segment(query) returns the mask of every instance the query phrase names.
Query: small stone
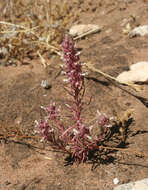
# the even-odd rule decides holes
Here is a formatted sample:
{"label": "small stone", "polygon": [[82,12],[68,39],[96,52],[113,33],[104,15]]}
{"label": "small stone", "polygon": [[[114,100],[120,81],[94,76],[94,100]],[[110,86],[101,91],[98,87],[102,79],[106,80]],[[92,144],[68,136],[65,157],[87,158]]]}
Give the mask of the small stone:
{"label": "small stone", "polygon": [[120,185],[114,188],[114,190],[147,190],[148,188],[148,178],[138,181],[125,184]]}
{"label": "small stone", "polygon": [[129,71],[125,71],[118,75],[116,79],[121,83],[131,83],[140,82],[145,83],[143,82],[148,82],[148,62],[139,62],[130,66],[130,70]]}
{"label": "small stone", "polygon": [[98,32],[101,31],[100,27],[97,25],[89,24],[87,25],[82,24],[78,25],[75,25],[70,28],[69,33],[70,35],[74,36],[78,36],[82,34],[87,32],[95,30],[94,31],[94,32]]}
{"label": "small stone", "polygon": [[47,80],[42,80],[41,83],[41,87],[43,87],[45,89],[50,89],[51,87],[51,86],[48,82]]}
{"label": "small stone", "polygon": [[114,178],[113,181],[113,182],[116,186],[119,182],[119,179],[118,178]]}
{"label": "small stone", "polygon": [[12,65],[13,67],[17,67],[17,64],[13,63]]}
{"label": "small stone", "polygon": [[140,26],[135,28],[130,32],[129,33],[129,37],[131,38],[137,36],[144,36],[148,34],[148,25],[143,25],[145,26]]}

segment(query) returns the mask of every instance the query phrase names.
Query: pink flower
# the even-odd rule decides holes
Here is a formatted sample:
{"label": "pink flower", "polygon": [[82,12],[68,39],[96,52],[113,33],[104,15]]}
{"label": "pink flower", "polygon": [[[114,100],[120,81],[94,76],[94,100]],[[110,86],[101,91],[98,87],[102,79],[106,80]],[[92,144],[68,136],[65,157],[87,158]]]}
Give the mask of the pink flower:
{"label": "pink flower", "polygon": [[49,119],[53,120],[56,119],[59,113],[59,108],[57,111],[55,102],[52,102],[49,106],[45,108],[45,110],[48,114]]}
{"label": "pink flower", "polygon": [[64,55],[64,57],[66,65],[66,70],[67,76],[71,85],[71,86],[75,91],[78,90],[79,87],[80,89],[82,82],[83,84],[84,78],[82,74],[82,66],[79,62],[78,64],[79,58],[79,56],[77,51],[76,46],[73,41],[71,37],[68,35],[66,35],[66,36],[63,43],[62,44]]}
{"label": "pink flower", "polygon": [[45,121],[40,120],[37,127],[39,128],[39,132],[43,139],[43,140],[48,141],[50,140],[51,133],[53,130],[49,125],[47,120]]}
{"label": "pink flower", "polygon": [[[39,122],[37,126],[43,139],[51,143],[52,146],[57,149],[61,149],[68,153],[79,163],[86,161],[88,157],[89,151],[98,149],[98,144],[104,140],[107,128],[111,126],[110,123],[110,119],[105,114],[101,114],[98,110],[98,120],[97,122],[99,126],[103,127],[103,133],[94,140],[91,135],[89,127],[83,123],[83,119],[81,117],[81,112],[83,109],[83,105],[82,101],[85,90],[84,80],[84,76],[82,73],[82,65],[78,63],[79,57],[77,49],[75,44],[70,36],[67,34],[62,45],[64,56],[66,67],[66,73],[68,81],[69,89],[66,90],[72,98],[72,105],[67,104],[69,108],[73,115],[70,119],[69,124],[68,122],[66,127],[62,122],[61,117],[61,112],[59,108],[56,108],[56,104],[53,102],[47,107],[44,108],[47,114],[45,118]],[[72,125],[71,123],[72,120]]]}
{"label": "pink flower", "polygon": [[110,124],[111,118],[110,118],[105,114],[103,114],[97,110],[98,116],[98,125],[104,128],[110,127],[113,125]]}

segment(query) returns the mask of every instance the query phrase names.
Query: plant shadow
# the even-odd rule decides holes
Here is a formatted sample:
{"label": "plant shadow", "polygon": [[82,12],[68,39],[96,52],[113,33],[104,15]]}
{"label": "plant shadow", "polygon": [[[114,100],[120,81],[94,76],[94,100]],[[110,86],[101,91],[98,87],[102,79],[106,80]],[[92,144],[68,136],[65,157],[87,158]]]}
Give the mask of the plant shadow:
{"label": "plant shadow", "polygon": [[140,134],[148,134],[148,131],[146,130],[138,130],[136,131],[131,135],[132,137]]}
{"label": "plant shadow", "polygon": [[104,86],[108,87],[110,85],[109,82],[100,80],[96,79],[98,78],[87,76],[85,76],[86,79],[91,80],[95,82],[99,83]]}

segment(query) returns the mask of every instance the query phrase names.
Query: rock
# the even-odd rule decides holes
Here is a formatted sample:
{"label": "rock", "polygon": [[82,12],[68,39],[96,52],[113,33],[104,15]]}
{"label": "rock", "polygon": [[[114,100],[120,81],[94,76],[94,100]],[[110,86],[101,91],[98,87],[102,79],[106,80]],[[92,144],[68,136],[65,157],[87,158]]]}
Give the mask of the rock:
{"label": "rock", "polygon": [[145,26],[140,26],[135,28],[130,32],[129,33],[129,37],[131,38],[137,36],[144,36],[148,34],[148,25],[143,25]]}
{"label": "rock", "polygon": [[139,181],[133,182],[127,184],[123,184],[118,186],[113,189],[116,190],[147,190],[148,188],[148,178],[144,179]]}
{"label": "rock", "polygon": [[114,178],[113,181],[113,182],[116,186],[119,182],[119,179],[118,178]]}
{"label": "rock", "polygon": [[143,70],[148,69],[148,62],[137,62],[136,64],[132,64],[130,67],[130,70]]}
{"label": "rock", "polygon": [[118,75],[116,79],[121,83],[130,83],[141,82],[145,83],[143,82],[148,82],[148,62],[139,62],[130,66],[130,70],[128,71],[122,72],[122,73]]}
{"label": "rock", "polygon": [[79,25],[75,25],[70,28],[69,33],[70,35],[74,36],[78,36],[83,34],[84,33],[91,31],[97,32],[101,31],[100,27],[97,25],[88,24],[88,25],[81,24]]}
{"label": "rock", "polygon": [[45,89],[50,89],[51,87],[51,86],[47,80],[42,80],[41,83],[41,87],[43,87]]}

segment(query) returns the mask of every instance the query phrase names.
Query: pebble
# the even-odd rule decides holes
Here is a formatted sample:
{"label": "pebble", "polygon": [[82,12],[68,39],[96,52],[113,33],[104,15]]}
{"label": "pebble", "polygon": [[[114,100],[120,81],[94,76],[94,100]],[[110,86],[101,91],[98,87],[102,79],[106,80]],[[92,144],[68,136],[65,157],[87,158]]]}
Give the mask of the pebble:
{"label": "pebble", "polygon": [[116,186],[119,182],[119,179],[118,178],[114,178],[113,181],[113,182]]}
{"label": "pebble", "polygon": [[138,181],[125,184],[120,185],[115,187],[114,190],[148,190],[148,178]]}
{"label": "pebble", "polygon": [[50,89],[51,87],[51,86],[48,82],[47,80],[42,80],[41,83],[41,87],[43,87],[45,89]]}
{"label": "pebble", "polygon": [[128,34],[130,38],[137,36],[144,36],[148,34],[148,25],[143,25],[145,26],[140,26],[135,28],[130,32],[128,33],[130,34]]}

